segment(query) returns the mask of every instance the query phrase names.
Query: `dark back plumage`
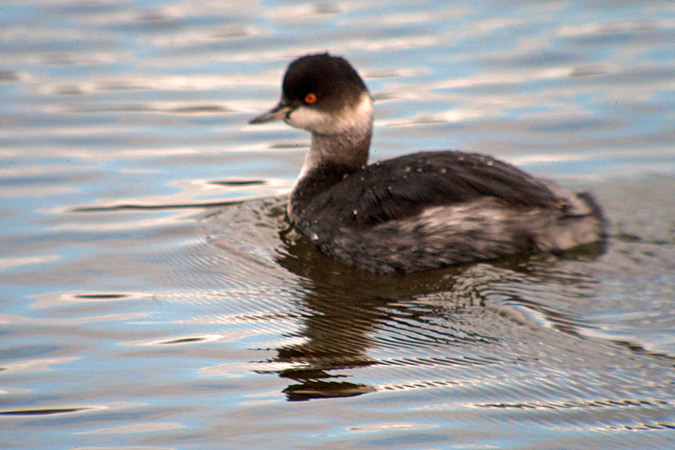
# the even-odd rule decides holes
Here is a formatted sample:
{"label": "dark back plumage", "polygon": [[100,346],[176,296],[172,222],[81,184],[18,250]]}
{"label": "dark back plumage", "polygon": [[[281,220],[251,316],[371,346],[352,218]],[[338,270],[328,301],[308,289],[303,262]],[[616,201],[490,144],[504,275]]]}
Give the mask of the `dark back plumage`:
{"label": "dark back plumage", "polygon": [[339,219],[344,223],[368,225],[406,218],[418,214],[426,208],[436,206],[449,206],[489,197],[501,200],[507,205],[519,208],[564,208],[563,202],[558,198],[542,183],[512,166],[486,156],[448,151],[444,152],[424,152],[404,156],[369,165],[353,173],[332,166],[318,171],[305,179],[306,184],[298,187],[297,192],[302,195],[294,200],[301,203],[308,216],[318,218],[324,215]]}

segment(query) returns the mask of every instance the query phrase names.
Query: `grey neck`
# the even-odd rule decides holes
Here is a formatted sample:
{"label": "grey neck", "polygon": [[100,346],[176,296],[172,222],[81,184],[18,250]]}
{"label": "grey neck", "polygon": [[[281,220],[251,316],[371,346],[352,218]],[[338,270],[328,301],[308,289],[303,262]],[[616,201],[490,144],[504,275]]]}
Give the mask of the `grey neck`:
{"label": "grey neck", "polygon": [[293,125],[311,132],[311,140],[310,149],[305,158],[300,177],[302,178],[314,169],[321,167],[338,167],[342,170],[356,171],[367,163],[373,124],[373,107],[372,100],[368,92],[363,92],[357,104],[346,108],[339,112],[303,111],[299,110],[292,115]]}
{"label": "grey neck", "polygon": [[348,168],[356,171],[367,163],[372,133],[372,129],[369,127],[365,130],[352,130],[348,133],[325,135],[312,133],[310,149],[306,157],[303,172],[319,166],[331,165]]}

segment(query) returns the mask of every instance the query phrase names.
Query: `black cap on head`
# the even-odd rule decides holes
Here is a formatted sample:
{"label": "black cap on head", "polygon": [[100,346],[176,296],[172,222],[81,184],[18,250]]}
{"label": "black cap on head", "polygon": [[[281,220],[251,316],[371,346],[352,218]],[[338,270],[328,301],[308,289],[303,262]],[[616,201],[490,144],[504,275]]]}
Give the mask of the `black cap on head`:
{"label": "black cap on head", "polygon": [[[346,60],[340,57],[331,56],[327,53],[307,55],[294,60],[289,66],[283,80],[283,99],[290,104],[315,103],[316,108],[329,109],[338,108],[344,105],[354,105],[359,102],[363,92],[367,92],[367,88],[358,74]],[[307,98],[311,93],[315,96]]]}

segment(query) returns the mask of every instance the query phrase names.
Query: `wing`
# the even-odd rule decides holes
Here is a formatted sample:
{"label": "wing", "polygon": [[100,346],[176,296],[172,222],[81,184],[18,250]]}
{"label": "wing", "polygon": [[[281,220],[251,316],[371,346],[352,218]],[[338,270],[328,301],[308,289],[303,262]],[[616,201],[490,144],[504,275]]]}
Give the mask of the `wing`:
{"label": "wing", "polygon": [[314,218],[327,213],[339,218],[362,224],[374,224],[408,217],[419,213],[427,207],[458,204],[486,197],[497,198],[512,206],[522,208],[538,208],[565,209],[565,200],[557,197],[542,183],[512,166],[486,156],[456,152],[422,152],[372,164],[346,177],[316,197],[313,206],[317,208]]}

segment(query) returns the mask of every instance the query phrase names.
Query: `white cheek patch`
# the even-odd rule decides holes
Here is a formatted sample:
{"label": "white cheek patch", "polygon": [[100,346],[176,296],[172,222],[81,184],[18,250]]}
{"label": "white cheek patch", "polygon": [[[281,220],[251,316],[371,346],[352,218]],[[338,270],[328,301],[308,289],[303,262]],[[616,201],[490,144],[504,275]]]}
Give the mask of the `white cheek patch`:
{"label": "white cheek patch", "polygon": [[372,101],[368,93],[364,93],[361,98],[359,104],[353,109],[346,108],[339,112],[332,114],[308,107],[304,106],[299,107],[290,113],[286,119],[286,123],[294,127],[303,129],[320,134],[340,134],[371,127],[373,108]]}
{"label": "white cheek patch", "polygon": [[289,114],[285,121],[291,126],[323,134],[327,134],[331,132],[332,127],[334,126],[333,121],[334,117],[327,113],[303,106],[300,106]]}

